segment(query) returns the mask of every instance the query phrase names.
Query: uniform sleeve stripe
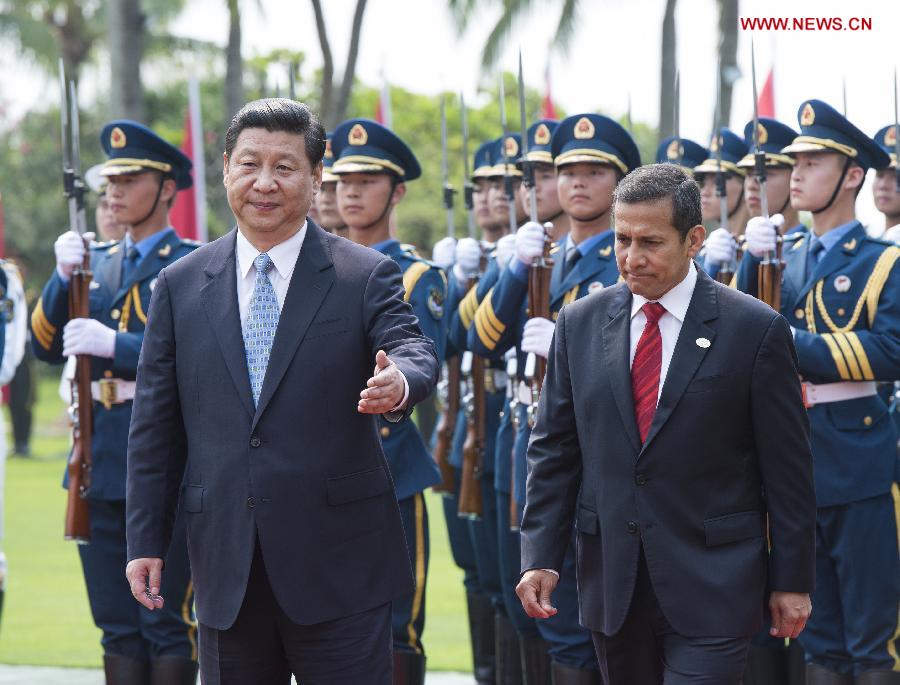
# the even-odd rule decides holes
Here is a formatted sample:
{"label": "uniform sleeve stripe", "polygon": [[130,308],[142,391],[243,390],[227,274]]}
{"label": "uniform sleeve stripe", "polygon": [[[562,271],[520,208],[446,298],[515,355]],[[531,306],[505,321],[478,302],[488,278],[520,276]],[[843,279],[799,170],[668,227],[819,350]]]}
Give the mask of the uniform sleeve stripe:
{"label": "uniform sleeve stripe", "polygon": [[489,294],[479,311],[484,311],[487,321],[493,329],[498,332],[498,337],[505,331],[506,327],[497,317],[493,307],[492,301],[493,289]]}
{"label": "uniform sleeve stripe", "polygon": [[491,339],[484,329],[483,322],[481,317],[476,317],[475,322],[475,330],[481,342],[487,350],[493,350],[497,343]]}
{"label": "uniform sleeve stripe", "polygon": [[421,262],[413,262],[405,271],[403,275],[404,296],[404,300],[408,302],[417,283],[424,273],[430,269],[429,263]]}
{"label": "uniform sleeve stripe", "polygon": [[847,362],[850,373],[853,380],[863,380],[863,376],[853,350],[843,334],[833,334],[833,338],[841,350]]}
{"label": "uniform sleeve stripe", "polygon": [[459,309],[460,316],[463,326],[467,329],[471,326],[478,305],[477,301],[476,288],[473,286],[462,300]]}
{"label": "uniform sleeve stripe", "polygon": [[476,313],[475,320],[476,329],[483,331],[494,343],[498,342],[501,336],[501,332],[498,332],[491,324],[488,316],[487,315],[486,306],[489,306],[489,301],[485,301],[479,308]]}
{"label": "uniform sleeve stripe", "polygon": [[850,380],[850,374],[842,354],[840,350],[830,334],[822,334],[821,337],[828,346],[834,360],[838,372],[842,380]]}
{"label": "uniform sleeve stripe", "polygon": [[864,348],[861,343],[856,333],[852,332],[847,332],[845,336],[853,351],[859,364],[862,374],[864,380],[875,380],[874,374]]}
{"label": "uniform sleeve stripe", "polygon": [[51,324],[47,319],[43,311],[41,299],[39,299],[31,317],[32,330],[40,345],[45,349],[49,351],[53,341],[56,331],[56,327]]}

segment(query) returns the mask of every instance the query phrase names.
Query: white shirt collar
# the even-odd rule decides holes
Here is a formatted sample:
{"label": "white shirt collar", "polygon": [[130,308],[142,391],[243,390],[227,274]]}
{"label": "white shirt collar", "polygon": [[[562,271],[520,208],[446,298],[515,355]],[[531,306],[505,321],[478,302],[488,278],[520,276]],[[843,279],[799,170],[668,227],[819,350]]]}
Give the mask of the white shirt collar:
{"label": "white shirt collar", "polygon": [[[673,315],[679,322],[683,323],[690,304],[697,279],[696,267],[692,259],[687,274],[681,282],[663,295],[658,301],[668,313]],[[632,319],[649,300],[638,294],[633,294],[631,313]]]}
{"label": "white shirt collar", "polygon": [[[305,220],[300,229],[289,238],[274,246],[267,252],[280,276],[288,280],[294,268],[307,232],[307,224]],[[236,243],[236,254],[238,262],[239,272],[242,278],[246,278],[254,264],[255,259],[260,253],[238,228]]]}

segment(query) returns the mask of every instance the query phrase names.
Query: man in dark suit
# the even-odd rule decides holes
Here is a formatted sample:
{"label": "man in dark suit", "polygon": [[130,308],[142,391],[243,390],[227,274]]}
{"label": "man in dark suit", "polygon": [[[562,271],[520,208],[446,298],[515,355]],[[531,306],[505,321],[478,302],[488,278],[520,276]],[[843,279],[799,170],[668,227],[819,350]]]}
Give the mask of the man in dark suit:
{"label": "man in dark suit", "polygon": [[[529,448],[526,506],[521,528],[523,576],[516,590],[528,614],[541,619],[556,613],[550,602],[573,524],[578,534],[577,567],[581,621],[592,632],[606,683],[614,685],[705,683],[720,685],[739,683],[751,637],[761,624],[767,592],[772,636],[797,637],[809,616],[814,574],[815,505],[807,420],[802,402],[790,329],[784,319],[765,305],[716,283],[692,262],[703,242],[698,186],[678,166],[663,164],[639,168],[624,179],[615,192],[616,255],[623,281],[563,308],[558,318],[535,428]],[[767,555],[767,517],[771,552]]]}
{"label": "man in dark suit", "polygon": [[141,357],[129,442],[127,503],[128,575],[134,597],[148,608],[161,606],[162,560],[180,493],[186,519],[200,633],[201,676],[204,683],[289,683],[291,672],[303,683],[391,683],[391,600],[411,593],[413,581],[392,481],[381,447],[375,415],[405,421],[414,405],[432,391],[439,370],[435,354],[404,299],[400,271],[392,259],[327,233],[305,217],[321,179],[325,132],[306,106],[284,98],[251,102],[236,114],[225,137],[224,182],[238,229],[196,251],[192,258],[160,273],[151,307]]}

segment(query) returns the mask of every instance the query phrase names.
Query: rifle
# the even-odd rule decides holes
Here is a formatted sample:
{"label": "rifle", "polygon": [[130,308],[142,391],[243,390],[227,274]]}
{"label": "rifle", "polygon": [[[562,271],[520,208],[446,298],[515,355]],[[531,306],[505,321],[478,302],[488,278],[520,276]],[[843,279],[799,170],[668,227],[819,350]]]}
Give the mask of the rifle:
{"label": "rifle", "polygon": [[467,394],[463,400],[467,419],[467,434],[463,449],[463,459],[458,506],[458,516],[475,520],[480,519],[483,511],[482,491],[480,481],[483,470],[483,465],[485,438],[485,368],[483,358],[473,355],[469,350],[463,354],[461,365],[462,374],[467,377]]}
{"label": "rifle", "polygon": [[508,218],[510,234],[514,235],[517,231],[516,214],[516,201],[512,177],[509,172],[510,163],[511,161],[507,151],[508,132],[505,105],[505,92],[502,72],[501,71],[499,86],[500,118],[501,116],[503,161],[504,167],[503,174],[504,186],[504,190],[507,201],[508,211]]}
{"label": "rifle", "polygon": [[[433,491],[449,495],[454,494],[456,482],[455,473],[449,459],[460,403],[460,359],[458,354],[445,360],[444,377],[438,387],[438,395],[441,400],[442,412],[437,428],[434,456],[441,475],[441,481],[433,487]],[[441,140],[442,150],[441,167],[443,183],[443,203],[447,213],[447,224],[448,236],[455,237],[455,230],[453,207],[453,198],[455,191],[449,181],[449,172],[447,138],[447,123],[444,97],[441,99]]]}
{"label": "rifle", "polygon": [[[781,276],[784,266],[782,259],[782,237],[777,235],[776,250],[767,252],[758,266],[758,298],[773,308],[776,312],[780,310],[781,282]],[[766,180],[767,174],[765,153],[761,150],[759,142],[759,122],[756,77],[755,64],[755,47],[751,36],[751,58],[753,101],[753,135],[754,157],[754,173],[760,188],[760,196],[761,214],[763,218],[768,219],[769,215]]]}
{"label": "rifle", "polygon": [[[716,97],[715,128],[713,140],[716,144],[716,157],[717,167],[715,176],[716,192],[720,202],[720,225],[727,230],[729,215],[725,174],[722,167],[722,150],[723,138],[722,134],[721,71],[721,63],[718,70]],[[732,263],[722,263],[715,279],[720,283],[729,284],[735,275]]]}
{"label": "rifle", "polygon": [[474,215],[474,187],[471,181],[469,170],[467,108],[465,104],[464,95],[460,93],[461,120],[463,140],[462,143],[462,152],[464,164],[464,180],[463,191],[464,203],[467,219],[468,235],[472,238],[476,238],[476,233]]}
{"label": "rifle", "polygon": [[[68,490],[65,516],[64,537],[82,544],[90,541],[90,514],[87,496],[90,486],[92,462],[92,429],[91,356],[77,355],[75,375],[71,385],[71,400],[68,412],[72,428],[72,448],[68,463]],[[60,107],[64,194],[67,199],[69,212],[69,229],[83,236],[86,230],[84,199],[85,186],[80,175],[79,123],[76,84],[70,80],[67,91],[63,60],[59,60],[61,101]],[[75,269],[70,279],[68,292],[70,320],[76,318],[89,318],[89,289],[92,278],[89,245],[86,240],[83,265]]]}

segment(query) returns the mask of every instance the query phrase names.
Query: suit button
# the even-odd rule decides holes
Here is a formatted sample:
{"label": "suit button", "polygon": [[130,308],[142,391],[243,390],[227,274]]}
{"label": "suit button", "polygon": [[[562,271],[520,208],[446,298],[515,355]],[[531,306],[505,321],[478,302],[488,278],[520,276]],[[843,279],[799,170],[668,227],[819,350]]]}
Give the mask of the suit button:
{"label": "suit button", "polygon": [[251,508],[255,507],[256,502],[254,497],[249,497],[247,501],[247,504],[249,508]]}
{"label": "suit button", "polygon": [[641,473],[642,474],[637,474],[635,477],[635,482],[638,486],[642,486],[646,484],[647,480],[646,476],[645,475]]}
{"label": "suit button", "polygon": [[250,446],[254,448],[258,448],[261,444],[261,439],[257,436],[255,435],[251,437],[250,442]]}
{"label": "suit button", "polygon": [[630,521],[627,525],[627,532],[630,534],[635,534],[638,532],[639,528],[638,524],[634,521]]}

